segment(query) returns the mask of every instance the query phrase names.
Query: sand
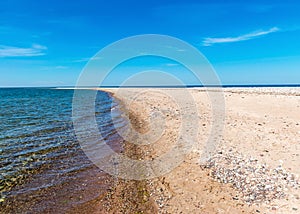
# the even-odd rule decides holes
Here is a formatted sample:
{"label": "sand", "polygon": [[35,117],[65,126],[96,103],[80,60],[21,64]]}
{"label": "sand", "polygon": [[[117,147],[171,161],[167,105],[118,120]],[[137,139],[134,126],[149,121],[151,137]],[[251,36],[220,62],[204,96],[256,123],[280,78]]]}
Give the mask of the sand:
{"label": "sand", "polygon": [[[130,146],[131,152],[137,152],[140,159],[153,160],[169,152],[171,147],[181,140],[178,134],[182,124],[182,117],[183,111],[188,112],[185,116],[189,124],[184,126],[183,135],[197,131],[198,135],[190,137],[193,139],[191,150],[184,156],[184,161],[166,174],[157,173],[156,177],[142,181],[127,181],[120,179],[120,184],[106,200],[110,204],[105,212],[112,213],[300,213],[300,193],[297,181],[293,187],[283,186],[284,195],[273,199],[249,202],[244,199],[242,189],[236,188],[233,182],[222,182],[214,177],[211,169],[206,167],[200,160],[213,126],[220,126],[224,129],[219,135],[218,147],[213,151],[217,152],[237,154],[246,160],[255,160],[255,164],[263,165],[272,170],[279,166],[294,177],[294,182],[300,173],[300,146],[299,142],[300,132],[300,88],[228,88],[224,89],[225,106],[217,106],[225,111],[225,119],[223,124],[214,122],[212,116],[211,101],[204,88],[189,88],[187,92],[193,96],[193,102],[182,95],[182,89],[169,89],[131,88],[129,89],[104,89],[110,92],[126,106],[134,130],[143,134],[156,133],[157,126],[152,127],[150,118],[164,116],[165,124],[164,129],[158,139],[146,138],[153,141],[150,145],[134,146],[134,151]],[[143,194],[126,195],[130,198],[120,198],[120,191],[130,192],[130,189],[141,189]],[[189,109],[180,109],[179,103],[184,104],[184,108],[191,106],[196,106],[197,113]],[[126,201],[141,203],[140,206],[134,206]],[[143,202],[139,199],[129,197],[144,197]],[[168,92],[176,97],[167,97]],[[141,141],[132,137],[131,141]],[[171,158],[167,161],[173,162],[176,160]],[[151,172],[156,171],[152,167]],[[143,206],[144,202],[148,206]]]}

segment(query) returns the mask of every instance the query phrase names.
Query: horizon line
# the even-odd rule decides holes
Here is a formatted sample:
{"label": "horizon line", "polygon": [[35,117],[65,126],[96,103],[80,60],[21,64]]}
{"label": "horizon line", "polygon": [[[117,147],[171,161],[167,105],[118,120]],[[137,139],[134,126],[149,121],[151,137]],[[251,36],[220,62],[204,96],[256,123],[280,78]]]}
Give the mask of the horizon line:
{"label": "horizon line", "polygon": [[0,86],[0,89],[7,89],[12,88],[10,89],[25,88],[55,88],[53,89],[58,88],[62,89],[67,88],[77,89],[84,88],[184,88],[189,87],[187,88],[196,87],[202,87],[200,88],[209,87],[223,87],[221,88],[230,87],[300,87],[300,83],[284,84],[279,84],[281,83],[275,84],[264,84],[258,83],[260,84],[231,84],[211,85],[192,85],[194,84],[188,85],[166,85],[160,86],[162,85],[157,85],[149,86],[145,85],[125,86],[108,85],[102,86]]}

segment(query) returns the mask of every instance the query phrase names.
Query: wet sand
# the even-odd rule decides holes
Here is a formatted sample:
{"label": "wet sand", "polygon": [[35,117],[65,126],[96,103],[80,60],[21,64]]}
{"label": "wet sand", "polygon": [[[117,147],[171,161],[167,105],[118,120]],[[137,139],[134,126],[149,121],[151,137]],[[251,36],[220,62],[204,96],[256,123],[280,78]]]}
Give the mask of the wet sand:
{"label": "wet sand", "polygon": [[[215,169],[206,166],[199,161],[205,144],[208,138],[213,124],[210,100],[203,88],[192,88],[188,91],[194,98],[198,111],[191,115],[190,124],[198,129],[198,139],[194,142],[192,152],[188,154],[183,162],[169,173],[141,182],[128,181],[129,185],[125,182],[112,193],[113,197],[107,198],[110,207],[106,211],[110,213],[124,213],[128,204],[128,213],[137,212],[156,213],[300,213],[299,198],[300,194],[298,181],[300,157],[300,147],[299,143],[300,131],[300,88],[230,88],[224,89],[225,107],[225,120],[220,143],[215,153],[224,155],[231,154],[228,161],[234,161],[235,156],[241,159],[241,167],[245,172],[245,177],[250,176],[256,184],[249,183],[248,188],[254,188],[253,200],[247,199],[246,190],[237,187],[236,180],[221,181],[216,174]],[[170,147],[177,141],[178,130],[181,123],[177,105],[166,96],[165,91],[172,90],[180,96],[180,89],[159,89],[154,92],[149,89],[123,89],[121,94],[115,89],[106,89],[123,102],[135,116],[131,121],[138,125],[137,130],[142,133],[151,132],[150,115],[158,110],[165,116],[166,128],[158,141],[152,144],[135,147],[134,151],[139,153],[139,158],[154,159],[169,151]],[[142,190],[142,195],[146,195],[143,203],[148,203],[153,209],[141,206],[134,206],[126,201],[140,202],[133,197],[140,197],[140,194],[128,194],[129,189]],[[264,180],[259,180],[260,171],[251,174],[248,170],[256,167],[264,168],[268,171],[277,170],[276,176],[270,176]],[[272,183],[271,188],[264,184],[263,191],[258,191],[258,181],[263,184],[267,182]],[[225,164],[219,174],[222,178],[222,173],[227,173],[231,166]],[[120,201],[120,189],[124,190],[127,195]],[[185,102],[185,97],[176,96],[180,99]],[[268,191],[274,191],[274,195],[267,194]],[[249,168],[254,161],[256,165]],[[284,184],[277,185],[279,181]],[[272,187],[280,189],[275,191]],[[259,194],[264,196],[259,198]]]}

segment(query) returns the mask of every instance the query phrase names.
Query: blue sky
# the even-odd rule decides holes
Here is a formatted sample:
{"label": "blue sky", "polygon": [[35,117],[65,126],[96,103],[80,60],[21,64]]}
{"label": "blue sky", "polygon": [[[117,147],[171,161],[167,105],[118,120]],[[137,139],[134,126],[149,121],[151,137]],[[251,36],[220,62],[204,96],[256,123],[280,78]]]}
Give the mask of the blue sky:
{"label": "blue sky", "polygon": [[[0,86],[64,86],[74,85],[88,59],[95,55],[100,49],[111,43],[123,38],[140,34],[163,34],[179,38],[191,44],[201,51],[213,65],[223,84],[300,84],[300,1],[259,1],[255,0],[249,1],[201,1],[191,0],[179,1],[159,0],[147,1],[137,0],[118,1],[114,0],[108,1],[66,1],[50,0],[46,1],[26,0],[1,0],[0,5]],[[186,76],[186,72],[180,72],[180,68],[173,65],[174,63],[163,60],[146,60],[143,66],[151,68],[159,68],[172,72],[177,72],[179,78]],[[142,64],[138,61],[127,66],[123,71],[130,73]],[[187,84],[194,84],[193,79],[188,75]],[[114,82],[113,74],[110,81]]]}

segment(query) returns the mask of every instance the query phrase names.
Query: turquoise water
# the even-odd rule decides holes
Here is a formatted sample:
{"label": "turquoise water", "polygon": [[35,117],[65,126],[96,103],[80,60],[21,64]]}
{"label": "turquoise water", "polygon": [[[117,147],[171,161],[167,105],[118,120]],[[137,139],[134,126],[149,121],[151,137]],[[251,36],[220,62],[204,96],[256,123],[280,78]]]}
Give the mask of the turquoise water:
{"label": "turquoise water", "polygon": [[[71,207],[78,205],[98,197],[108,189],[110,184],[107,181],[109,176],[92,164],[85,155],[76,139],[72,124],[72,108],[73,90],[35,89],[25,88],[27,89],[0,89],[0,98],[1,102],[0,111],[0,185],[1,201],[0,211],[7,212],[55,212],[64,211]],[[112,117],[119,117],[118,110],[111,114],[112,107],[116,107],[117,103],[109,94],[102,92],[98,92],[96,103],[96,117],[99,128],[102,132],[107,134],[113,143],[116,143],[119,139],[112,125]],[[87,90],[82,93],[91,93]]]}

